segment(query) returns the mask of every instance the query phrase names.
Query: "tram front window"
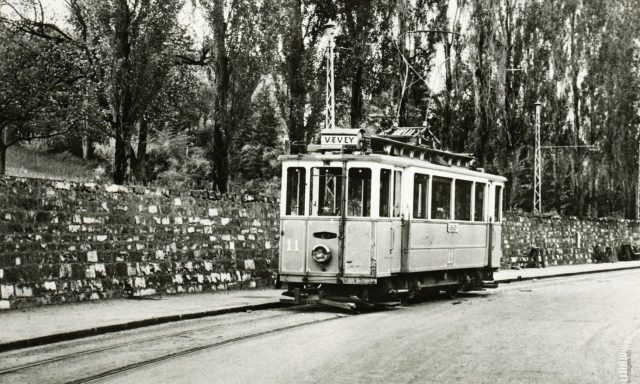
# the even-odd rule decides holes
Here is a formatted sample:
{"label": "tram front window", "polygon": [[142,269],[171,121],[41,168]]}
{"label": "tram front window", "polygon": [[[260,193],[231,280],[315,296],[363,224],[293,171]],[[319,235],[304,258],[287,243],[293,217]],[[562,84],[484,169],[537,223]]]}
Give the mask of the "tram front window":
{"label": "tram front window", "polygon": [[338,167],[321,167],[313,169],[313,175],[318,175],[318,201],[317,214],[320,216],[340,216],[340,212],[342,197],[342,169]]}
{"label": "tram front window", "polygon": [[305,214],[305,178],[306,172],[305,168],[297,167],[292,167],[287,169],[286,200],[286,215],[296,216]]}
{"label": "tram front window", "polygon": [[370,217],[371,185],[371,170],[367,168],[350,168],[348,174],[348,200],[347,204],[348,208],[347,212],[348,216],[363,217]]}

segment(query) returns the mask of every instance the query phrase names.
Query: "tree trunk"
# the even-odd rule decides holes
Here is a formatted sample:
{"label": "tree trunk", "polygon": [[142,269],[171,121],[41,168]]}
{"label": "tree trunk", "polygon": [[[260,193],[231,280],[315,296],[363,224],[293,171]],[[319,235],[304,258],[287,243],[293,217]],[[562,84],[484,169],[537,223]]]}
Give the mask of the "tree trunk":
{"label": "tree trunk", "polygon": [[81,136],[82,156],[83,160],[88,160],[89,154],[89,138],[87,133],[86,132],[82,132]]}
{"label": "tree trunk", "polygon": [[0,144],[0,176],[4,176],[6,173],[6,155],[8,147],[3,144]]}
{"label": "tree trunk", "polygon": [[125,140],[124,130],[121,124],[117,124],[118,126],[115,131],[116,132],[115,139],[115,146],[114,167],[113,182],[120,185],[124,184],[125,179],[127,171],[127,150],[129,145],[127,140]]}
{"label": "tree trunk", "polygon": [[304,79],[304,57],[305,53],[303,36],[302,21],[302,0],[290,0],[289,39],[289,51],[287,56],[289,99],[289,117],[288,121],[289,139],[292,144],[292,151],[295,153],[304,148],[305,140],[305,131],[304,118],[306,95],[306,91]]}
{"label": "tree trunk", "polygon": [[132,171],[138,182],[145,184],[147,183],[146,177],[145,166],[147,148],[149,123],[145,117],[140,120],[139,127],[137,151],[133,154],[133,149],[131,149],[131,157]]}
{"label": "tree trunk", "polygon": [[[572,106],[574,130],[574,140],[573,145],[580,145],[580,117],[579,110],[580,96],[577,82],[578,78],[578,62],[579,58],[576,53],[575,33],[575,13],[571,14],[570,29],[570,40],[571,78],[572,100]],[[575,161],[572,162],[572,171],[573,175],[572,179],[574,183],[574,202],[577,215],[583,215],[584,205],[584,195],[582,185],[581,168],[582,164],[580,151],[576,149],[575,156]]]}
{"label": "tree trunk", "polygon": [[115,74],[112,87],[112,92],[115,109],[115,114],[113,124],[115,135],[115,145],[114,168],[113,182],[116,184],[123,184],[125,180],[127,172],[128,149],[130,145],[130,138],[132,130],[133,120],[132,112],[133,106],[133,102],[131,86],[129,79],[131,68],[130,56],[131,52],[130,30],[131,24],[131,13],[126,0],[120,0],[115,3],[118,15],[114,23],[114,34],[115,40],[114,55],[117,60],[114,69]]}
{"label": "tree trunk", "polygon": [[443,119],[443,131],[446,135],[446,145],[448,149],[453,150],[454,148],[454,135],[452,125],[452,115],[451,100],[453,87],[451,63],[451,51],[453,42],[449,40],[449,36],[445,33],[443,35],[444,39],[445,69],[445,101]]}
{"label": "tree trunk", "polygon": [[213,180],[214,188],[222,193],[226,193],[228,189],[229,169],[229,163],[228,146],[226,138],[221,125],[217,120],[214,124],[213,141],[213,165],[214,171]]}
{"label": "tree trunk", "polygon": [[362,99],[362,88],[363,66],[361,63],[359,63],[356,71],[351,83],[351,109],[350,120],[352,128],[357,128],[361,126],[363,104]]}
{"label": "tree trunk", "polygon": [[224,0],[215,0],[213,5],[214,43],[216,52],[215,69],[216,87],[217,93],[214,111],[213,154],[213,180],[214,188],[223,193],[226,193],[228,188],[229,168],[229,140],[227,107],[230,83],[230,76],[229,59],[227,55],[225,36],[226,36],[226,24],[224,20]]}

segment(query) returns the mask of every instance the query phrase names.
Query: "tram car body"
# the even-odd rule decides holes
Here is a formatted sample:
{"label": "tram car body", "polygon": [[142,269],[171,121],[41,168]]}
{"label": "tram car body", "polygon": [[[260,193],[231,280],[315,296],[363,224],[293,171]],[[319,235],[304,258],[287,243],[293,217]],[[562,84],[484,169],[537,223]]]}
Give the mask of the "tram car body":
{"label": "tram car body", "polygon": [[425,290],[443,290],[454,296],[457,291],[494,287],[493,272],[499,269],[501,256],[502,197],[506,178],[472,168],[473,156],[434,149],[424,134],[424,128],[397,128],[384,135],[364,136],[364,131],[355,129],[336,129],[322,131],[320,145],[310,145],[307,154],[282,156],[282,187],[281,191],[279,281],[288,290],[283,294],[293,297],[297,303],[322,302],[350,307],[407,298]]}

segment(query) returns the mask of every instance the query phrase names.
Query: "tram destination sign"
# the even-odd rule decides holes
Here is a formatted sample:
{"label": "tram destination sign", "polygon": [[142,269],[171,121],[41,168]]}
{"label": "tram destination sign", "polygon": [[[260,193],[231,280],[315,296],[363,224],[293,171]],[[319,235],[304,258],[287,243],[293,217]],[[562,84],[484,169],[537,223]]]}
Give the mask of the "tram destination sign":
{"label": "tram destination sign", "polygon": [[351,129],[339,128],[337,129],[328,129],[321,132],[320,144],[323,149],[343,149],[348,148],[357,149],[361,148],[364,135],[364,131],[360,129]]}

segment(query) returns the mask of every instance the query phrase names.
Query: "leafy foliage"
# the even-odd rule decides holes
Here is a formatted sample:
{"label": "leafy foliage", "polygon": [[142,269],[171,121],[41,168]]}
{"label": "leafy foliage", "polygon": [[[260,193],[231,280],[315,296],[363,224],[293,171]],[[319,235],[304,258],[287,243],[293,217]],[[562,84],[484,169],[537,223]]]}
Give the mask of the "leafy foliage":
{"label": "leafy foliage", "polygon": [[[537,101],[543,104],[542,144],[565,148],[544,150],[543,207],[563,214],[633,217],[636,203],[640,80],[638,5],[630,0],[610,4],[591,0],[530,1],[512,0],[401,0],[394,2],[378,0],[276,0],[272,1],[226,0],[171,1],[147,0],[67,0],[68,21],[58,25],[43,17],[39,0],[12,0],[0,9],[0,52],[6,59],[0,63],[0,129],[1,145],[69,131],[55,145],[64,151],[80,142],[95,141],[96,155],[113,159],[114,181],[167,182],[171,178],[186,186],[208,182],[223,192],[233,183],[278,176],[276,159],[286,138],[299,151],[322,129],[325,91],[324,26],[330,20],[337,20],[335,57],[337,120],[341,126],[363,127],[373,132],[395,125],[426,125],[440,140],[443,149],[475,153],[482,168],[508,176],[506,203],[512,208],[531,209],[532,195],[534,109]],[[197,34],[189,24],[198,14],[204,22]]]}

